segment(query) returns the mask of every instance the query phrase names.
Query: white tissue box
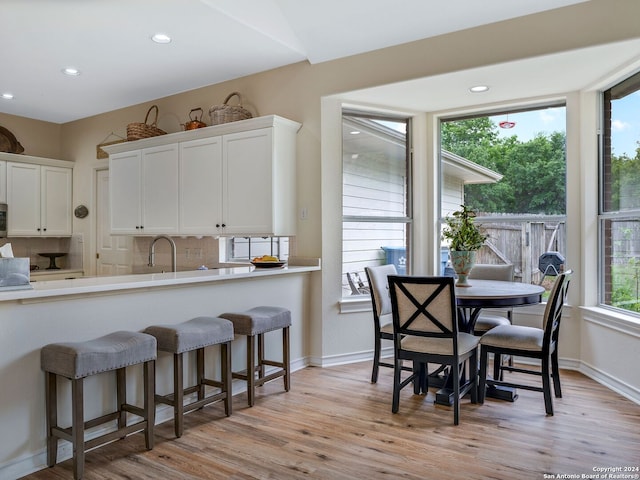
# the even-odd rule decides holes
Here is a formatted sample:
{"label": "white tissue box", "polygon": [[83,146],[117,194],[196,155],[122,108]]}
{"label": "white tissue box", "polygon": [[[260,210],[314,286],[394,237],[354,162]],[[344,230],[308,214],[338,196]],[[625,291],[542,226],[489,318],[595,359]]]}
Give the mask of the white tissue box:
{"label": "white tissue box", "polygon": [[31,288],[30,281],[30,258],[0,258],[0,290],[11,290],[25,288]]}

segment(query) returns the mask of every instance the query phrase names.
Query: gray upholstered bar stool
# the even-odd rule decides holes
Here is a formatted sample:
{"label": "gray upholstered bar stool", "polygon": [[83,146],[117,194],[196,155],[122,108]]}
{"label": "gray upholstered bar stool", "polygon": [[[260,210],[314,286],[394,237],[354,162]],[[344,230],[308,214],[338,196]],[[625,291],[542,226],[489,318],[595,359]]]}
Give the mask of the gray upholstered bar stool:
{"label": "gray upholstered bar stool", "polygon": [[[220,318],[203,316],[194,318],[183,323],[168,325],[157,325],[146,328],[144,332],[156,337],[158,344],[158,350],[173,353],[174,372],[174,389],[172,394],[164,395],[155,395],[156,403],[167,404],[174,407],[174,429],[176,437],[181,437],[183,432],[183,420],[184,414],[220,400],[224,401],[225,413],[228,417],[232,412],[231,342],[234,338],[233,324],[228,320]],[[205,347],[220,345],[221,381],[205,378],[204,360],[205,356]],[[183,354],[191,351],[196,351],[196,384],[189,387],[184,387]],[[221,389],[218,393],[207,396],[205,390],[206,385]],[[185,405],[183,397],[197,392],[197,399]]]}
{"label": "gray upholstered bar stool", "polygon": [[[232,377],[247,380],[248,405],[253,407],[255,395],[255,387],[277,378],[283,377],[285,392],[290,390],[290,348],[289,329],[291,325],[291,312],[285,308],[272,306],[258,306],[242,312],[229,312],[221,314],[220,317],[225,318],[233,322],[235,333],[247,336],[247,366],[246,373],[234,372]],[[264,333],[282,329],[282,362],[265,359],[264,344]],[[279,367],[274,371],[265,375],[265,366]],[[258,346],[257,365],[255,351],[255,340],[256,336]]]}
{"label": "gray upholstered bar stool", "polygon": [[[146,448],[153,449],[153,429],[155,421],[155,406],[153,400],[154,391],[155,363],[157,352],[156,339],[152,336],[137,332],[118,331],[99,338],[83,342],[48,344],[41,349],[41,367],[45,373],[46,387],[47,463],[49,467],[54,467],[57,459],[57,447],[59,438],[69,441],[73,447],[73,462],[74,478],[79,479],[83,477],[85,451],[142,430],[144,431]],[[83,379],[89,376],[108,371],[116,371],[116,385],[117,409],[113,412],[85,422],[83,406]],[[60,428],[57,423],[57,376],[71,380],[71,392],[72,424],[70,428]],[[143,388],[143,408],[126,403],[126,367],[143,363],[144,388]],[[85,430],[112,421],[117,421],[117,429],[85,442]],[[127,412],[139,416],[141,420],[127,425]]]}

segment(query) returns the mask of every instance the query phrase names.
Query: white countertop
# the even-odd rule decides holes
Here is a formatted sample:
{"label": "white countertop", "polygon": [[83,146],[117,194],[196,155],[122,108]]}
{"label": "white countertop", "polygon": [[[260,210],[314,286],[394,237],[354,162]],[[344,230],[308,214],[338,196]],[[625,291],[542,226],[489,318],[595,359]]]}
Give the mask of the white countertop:
{"label": "white countertop", "polygon": [[257,278],[278,275],[284,275],[308,272],[320,270],[319,261],[317,265],[301,266],[288,266],[281,268],[258,268],[251,266],[213,269],[202,271],[197,270],[180,272],[96,277],[86,277],[74,279],[45,281],[41,280],[32,283],[30,289],[4,291],[0,291],[0,302],[22,300],[24,301],[57,297],[107,292],[112,292],[168,286],[194,284],[246,278]]}

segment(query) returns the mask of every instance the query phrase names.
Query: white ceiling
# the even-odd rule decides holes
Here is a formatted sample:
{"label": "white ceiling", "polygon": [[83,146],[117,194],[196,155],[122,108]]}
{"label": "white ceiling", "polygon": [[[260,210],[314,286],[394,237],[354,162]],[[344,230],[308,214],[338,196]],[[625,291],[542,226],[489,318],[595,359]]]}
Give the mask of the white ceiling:
{"label": "white ceiling", "polygon": [[[12,0],[1,0],[0,17],[4,20],[0,35],[0,94],[7,92],[14,94],[14,100],[0,99],[0,112],[58,123],[63,123],[301,61],[316,63],[585,1],[581,0],[540,0],[526,2],[509,0],[449,0],[435,3],[422,0],[391,1],[383,0]],[[521,97],[529,84],[539,85],[541,90],[562,84],[557,75],[566,76],[567,85],[594,80],[593,53],[585,51],[523,62],[513,69],[515,65],[482,69],[418,81],[353,94],[356,99],[382,101],[413,110],[451,108],[458,102],[469,105],[458,89],[453,97],[442,89],[437,98],[424,94],[436,87],[466,87],[479,81],[505,89],[493,88],[481,101]],[[607,65],[618,66],[630,57],[627,49],[625,60],[616,48],[599,47],[606,56],[599,55],[598,72],[605,71]],[[150,36],[158,32],[168,33],[174,40],[161,46],[150,41]],[[74,77],[64,76],[60,71],[68,65],[81,69],[81,75]],[[640,52],[637,42],[629,45],[633,54]],[[552,83],[548,71],[555,72]]]}
{"label": "white ceiling", "polygon": [[[359,102],[408,111],[442,112],[453,109],[464,109],[471,112],[478,105],[485,112],[490,111],[488,105],[499,104],[504,108],[504,104],[515,100],[520,107],[525,106],[522,99],[533,104],[540,102],[544,103],[553,98],[562,99],[565,93],[599,87],[607,80],[606,74],[623,68],[636,69],[640,66],[640,38],[632,40],[498,64],[366,89],[341,95],[343,99],[353,102]],[[469,87],[480,84],[487,85],[491,89],[484,93],[471,93]]]}

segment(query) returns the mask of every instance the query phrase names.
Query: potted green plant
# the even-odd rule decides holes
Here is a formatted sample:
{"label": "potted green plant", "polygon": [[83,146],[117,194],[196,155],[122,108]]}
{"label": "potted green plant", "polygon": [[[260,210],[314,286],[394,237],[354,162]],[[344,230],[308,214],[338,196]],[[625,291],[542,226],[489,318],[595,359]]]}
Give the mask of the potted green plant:
{"label": "potted green plant", "polygon": [[481,248],[485,241],[488,237],[475,222],[476,213],[465,205],[461,205],[461,210],[455,211],[452,215],[445,218],[445,226],[442,232],[442,238],[449,241],[450,254],[451,258],[452,266],[458,277],[456,286],[469,287],[468,276],[475,263],[475,258],[477,250]]}

